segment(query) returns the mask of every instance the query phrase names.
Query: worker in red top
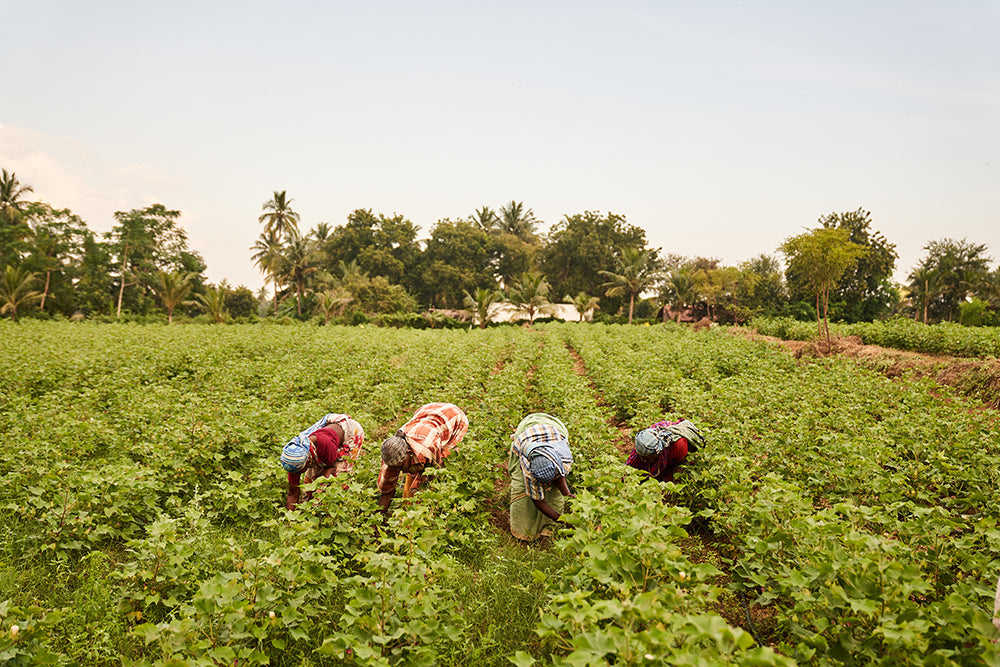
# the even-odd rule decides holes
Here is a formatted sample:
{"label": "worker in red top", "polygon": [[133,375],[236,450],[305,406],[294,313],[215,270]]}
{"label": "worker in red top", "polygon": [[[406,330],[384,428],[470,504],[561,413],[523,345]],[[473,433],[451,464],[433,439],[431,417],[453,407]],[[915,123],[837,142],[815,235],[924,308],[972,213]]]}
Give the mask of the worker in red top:
{"label": "worker in red top", "polygon": [[350,472],[362,450],[364,431],[360,424],[347,415],[332,413],[323,417],[315,424],[291,440],[282,450],[281,459],[282,467],[287,471],[288,489],[286,500],[286,509],[293,510],[300,500],[300,482],[311,483],[322,477],[329,477]]}
{"label": "worker in red top", "polygon": [[677,469],[686,459],[689,453],[695,451],[707,441],[694,424],[687,420],[671,421],[661,421],[637,433],[635,437],[635,445],[626,462],[628,466],[645,472],[658,481],[671,482]]}

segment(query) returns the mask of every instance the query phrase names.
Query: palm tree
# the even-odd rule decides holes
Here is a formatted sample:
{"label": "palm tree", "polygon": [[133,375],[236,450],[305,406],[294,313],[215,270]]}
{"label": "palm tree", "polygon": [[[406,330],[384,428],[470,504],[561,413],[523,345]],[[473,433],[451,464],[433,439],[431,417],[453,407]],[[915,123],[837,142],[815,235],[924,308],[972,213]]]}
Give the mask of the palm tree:
{"label": "palm tree", "polygon": [[507,205],[500,208],[500,228],[502,232],[514,235],[529,243],[533,243],[537,238],[535,229],[538,223],[531,209],[525,209],[524,204],[513,200]]}
{"label": "palm tree", "polygon": [[29,235],[30,231],[27,225],[22,220],[24,212],[22,196],[33,189],[29,186],[21,185],[13,172],[8,173],[4,168],[0,177],[0,266],[7,263],[20,264],[19,243]]}
{"label": "palm tree", "polygon": [[17,311],[20,306],[25,306],[30,303],[41,298],[41,293],[31,288],[36,277],[34,273],[25,271],[18,267],[7,265],[4,271],[0,276],[0,309],[0,315],[9,313],[13,321],[17,322]]}
{"label": "palm tree", "polygon": [[995,309],[1000,306],[1000,265],[997,268],[985,276],[980,286],[982,297],[991,307]]}
{"label": "palm tree", "polygon": [[599,297],[589,295],[581,290],[575,298],[568,295],[564,296],[564,301],[571,303],[575,308],[579,315],[579,321],[583,322],[586,315],[592,311],[599,309]]}
{"label": "palm tree", "polygon": [[338,270],[340,274],[340,280],[346,284],[368,277],[367,272],[361,270],[356,259],[352,259],[348,264],[343,260],[338,261]]}
{"label": "palm tree", "polygon": [[508,299],[518,311],[528,313],[529,325],[533,323],[535,316],[546,312],[550,309],[551,305],[547,297],[550,291],[550,286],[542,273],[535,271],[522,273],[509,292]]}
{"label": "palm tree", "polygon": [[274,191],[272,199],[262,204],[263,213],[259,216],[258,221],[264,224],[264,234],[280,238],[289,234],[293,231],[297,231],[300,215],[292,210],[290,205],[293,200],[286,198],[286,191]]}
{"label": "palm tree", "polygon": [[481,329],[485,329],[492,317],[493,313],[493,306],[503,301],[503,295],[496,290],[492,290],[487,288],[478,288],[473,292],[464,291],[464,305],[475,314],[476,321]]}
{"label": "palm tree", "polygon": [[28,185],[21,185],[14,172],[9,172],[3,168],[0,177],[0,222],[12,226],[18,223],[23,213],[23,205],[22,196],[34,189]]}
{"label": "palm tree", "polygon": [[287,241],[281,261],[283,277],[287,283],[295,286],[296,294],[297,314],[302,317],[301,298],[304,292],[308,278],[318,270],[317,262],[322,258],[324,254],[318,242],[308,236],[302,237],[296,229],[287,235]]}
{"label": "palm tree", "polygon": [[918,319],[922,310],[923,323],[927,325],[929,307],[930,303],[945,294],[946,288],[941,272],[934,269],[925,261],[918,265],[908,276],[909,284],[913,294],[920,302],[923,308],[914,307],[914,319]]}
{"label": "palm tree", "polygon": [[49,293],[52,272],[60,267],[58,255],[62,248],[59,240],[47,227],[40,227],[33,232],[33,243],[39,263],[45,272],[45,280],[40,302],[39,309],[45,311],[45,302]]}
{"label": "palm tree", "polygon": [[473,214],[471,221],[481,230],[489,234],[499,233],[501,229],[501,221],[497,213],[489,207],[484,205]]}
{"label": "palm tree", "polygon": [[349,291],[343,288],[336,288],[336,289],[325,291],[318,294],[317,299],[317,307],[325,318],[325,324],[328,324],[332,317],[342,315],[346,307],[353,301],[353,297]]}
{"label": "palm tree", "polygon": [[[686,266],[671,271],[665,279],[661,293],[661,300],[675,310],[678,323],[683,310],[693,305],[697,298],[697,290],[695,281],[691,272]],[[664,320],[666,320],[666,309],[664,309]]]}
{"label": "palm tree", "polygon": [[209,314],[217,324],[221,324],[224,320],[226,314],[225,297],[223,290],[220,288],[210,288],[204,293],[195,296],[205,307]]}
{"label": "palm tree", "polygon": [[657,273],[657,261],[654,253],[636,248],[624,248],[618,258],[618,273],[600,270],[599,274],[610,280],[600,286],[606,290],[605,295],[613,297],[629,294],[629,324],[632,323],[636,297],[653,285],[658,278]]}
{"label": "palm tree", "polygon": [[250,249],[255,251],[251,258],[262,272],[270,275],[274,285],[274,314],[277,318],[278,306],[278,273],[283,250],[282,245],[276,234],[264,232]]}
{"label": "palm tree", "polygon": [[175,308],[185,302],[186,297],[190,294],[193,288],[192,282],[197,274],[193,272],[174,272],[168,273],[161,270],[156,276],[153,288],[159,295],[168,315],[168,324],[172,324],[172,316]]}
{"label": "palm tree", "polygon": [[332,229],[328,222],[319,222],[316,226],[309,234],[318,242],[322,244],[329,239]]}

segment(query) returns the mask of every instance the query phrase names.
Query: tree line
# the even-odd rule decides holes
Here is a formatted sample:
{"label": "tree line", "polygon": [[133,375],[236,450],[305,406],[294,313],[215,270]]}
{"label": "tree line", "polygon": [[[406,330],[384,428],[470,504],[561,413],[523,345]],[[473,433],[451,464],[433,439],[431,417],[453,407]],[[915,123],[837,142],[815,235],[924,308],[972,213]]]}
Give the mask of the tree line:
{"label": "tree line", "polygon": [[203,317],[217,322],[271,317],[353,322],[377,314],[463,311],[484,327],[503,304],[530,319],[550,314],[553,303],[572,303],[582,317],[631,322],[636,318],[699,319],[738,324],[760,315],[854,322],[901,315],[927,322],[960,320],[970,324],[1000,324],[1000,268],[991,269],[986,245],[948,238],[930,242],[903,286],[891,282],[898,256],[894,245],[872,227],[871,214],[863,209],[821,216],[816,227],[786,240],[781,247],[730,267],[708,257],[689,257],[649,246],[644,230],[628,223],[624,215],[589,211],[566,215],[543,234],[542,224],[523,203],[513,200],[495,210],[485,205],[464,218],[438,220],[425,239],[418,239],[418,227],[405,217],[357,209],[339,226],[320,221],[306,231],[287,191],[275,191],[263,205],[257,222],[261,233],[247,255],[267,280],[257,295],[245,286],[211,285],[204,275],[207,265],[178,223],[181,214],[160,204],[115,213],[113,229],[98,236],[72,211],[29,199],[32,188],[4,169],[0,180],[0,309],[8,316],[121,318],[153,315]]}

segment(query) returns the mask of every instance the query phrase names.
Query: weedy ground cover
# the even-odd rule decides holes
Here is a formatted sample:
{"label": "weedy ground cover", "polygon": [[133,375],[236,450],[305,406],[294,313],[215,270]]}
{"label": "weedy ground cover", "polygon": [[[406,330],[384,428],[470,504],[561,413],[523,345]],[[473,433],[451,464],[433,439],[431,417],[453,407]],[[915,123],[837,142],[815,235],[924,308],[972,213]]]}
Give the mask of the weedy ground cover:
{"label": "weedy ground cover", "polygon": [[[0,500],[9,519],[0,524],[0,660],[13,664],[245,665],[676,664],[898,664],[901,655],[914,664],[992,663],[985,581],[998,563],[996,418],[923,383],[893,382],[837,361],[799,363],[761,344],[678,328],[550,324],[536,327],[433,331],[328,327],[199,326],[149,327],[34,322],[0,327],[5,353],[0,356]],[[569,424],[576,461],[568,527],[544,545],[523,546],[504,531],[508,436],[524,413],[540,410],[559,415]],[[375,512],[379,442],[424,402],[453,401],[468,412],[471,428],[462,445],[412,500],[397,500],[386,526]],[[284,477],[276,458],[286,439],[331,410],[350,413],[366,427],[366,448],[352,477],[318,482],[315,499],[289,514],[283,510]],[[711,439],[674,486],[647,483],[623,465],[615,423],[638,429],[667,415],[693,418]],[[717,614],[719,600],[738,593],[749,596],[776,619],[764,646]],[[692,524],[719,548],[718,558],[693,557],[685,549]],[[587,377],[575,373],[568,345],[586,361]]]}

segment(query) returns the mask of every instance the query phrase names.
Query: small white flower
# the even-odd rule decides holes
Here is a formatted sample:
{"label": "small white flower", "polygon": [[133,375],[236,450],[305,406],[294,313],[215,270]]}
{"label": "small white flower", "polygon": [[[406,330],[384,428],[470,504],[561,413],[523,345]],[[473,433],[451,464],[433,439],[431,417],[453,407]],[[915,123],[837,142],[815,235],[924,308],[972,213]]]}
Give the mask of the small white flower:
{"label": "small white flower", "polygon": [[19,631],[19,626],[15,624],[11,626],[10,630],[10,634],[12,638],[16,637]]}
{"label": "small white flower", "polygon": [[275,618],[275,616],[276,616],[274,611],[270,611],[268,615],[269,615],[269,618]]}

